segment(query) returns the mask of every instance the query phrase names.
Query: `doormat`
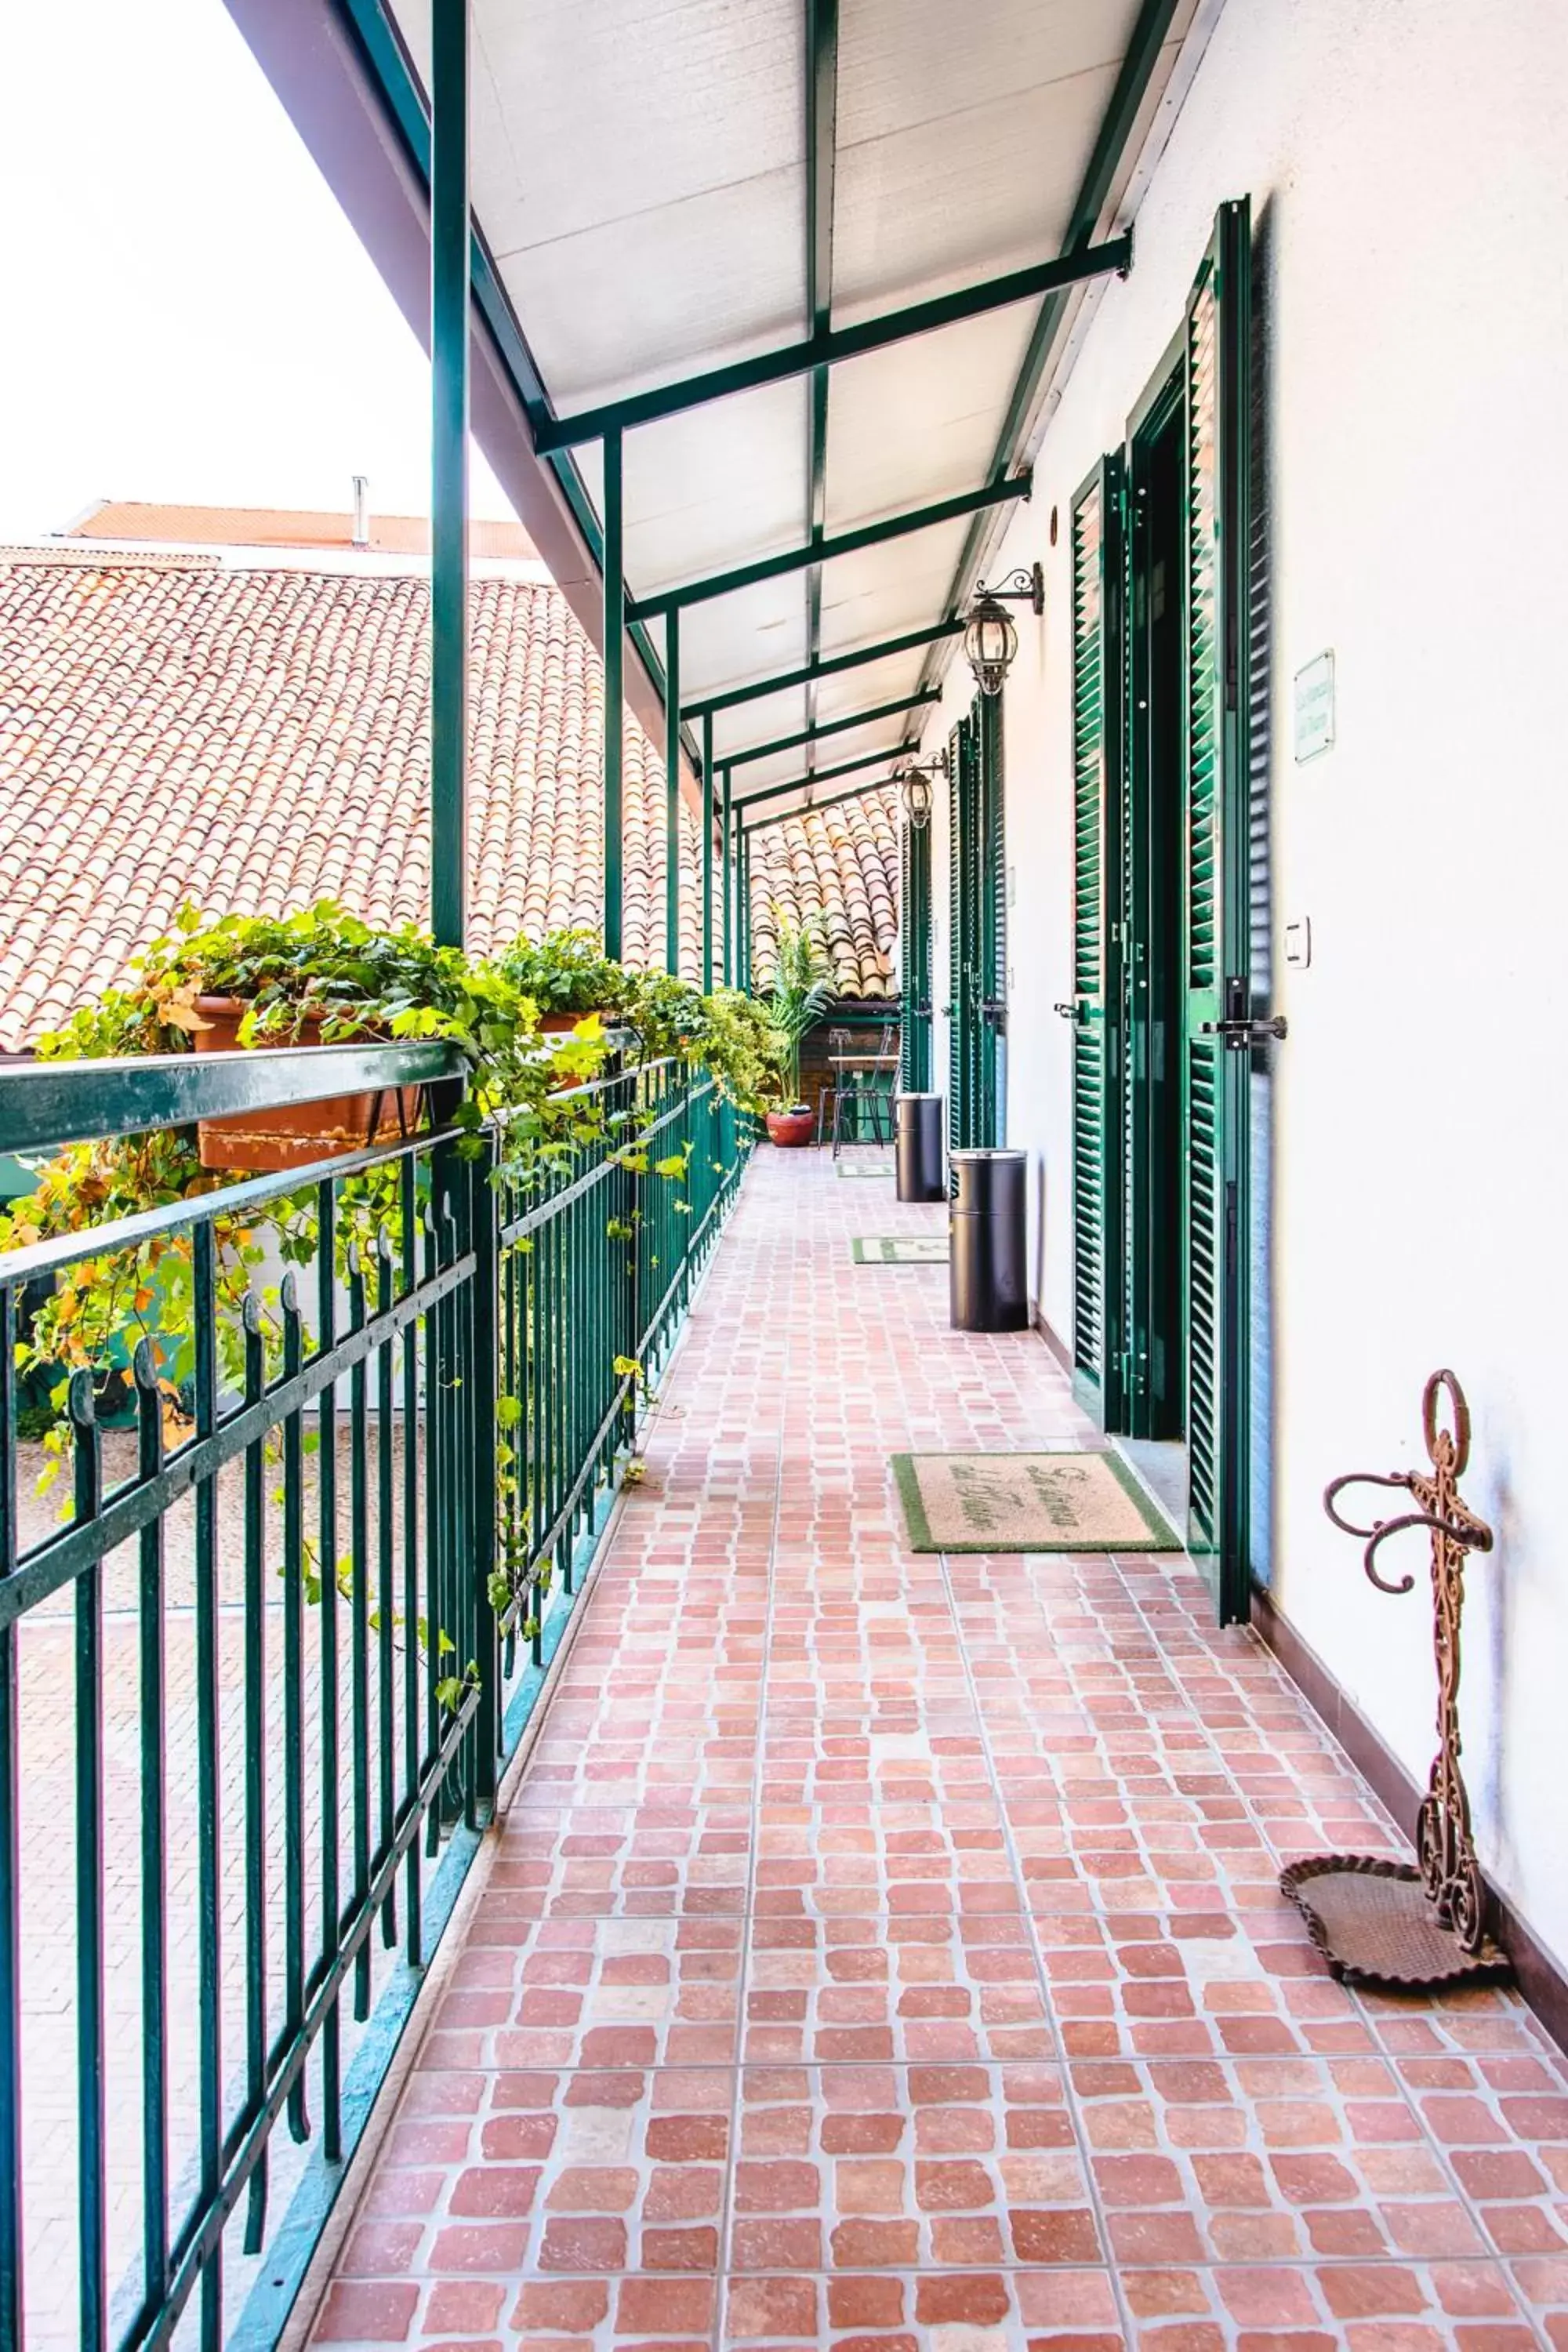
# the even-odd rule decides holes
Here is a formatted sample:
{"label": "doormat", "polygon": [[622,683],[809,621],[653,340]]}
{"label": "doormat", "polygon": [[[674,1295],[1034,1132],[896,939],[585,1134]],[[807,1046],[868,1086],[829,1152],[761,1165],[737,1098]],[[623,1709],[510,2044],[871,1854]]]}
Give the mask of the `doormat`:
{"label": "doormat", "polygon": [[930,1235],[907,1235],[885,1237],[856,1237],[850,1242],[854,1262],[862,1265],[920,1265],[944,1264],[949,1261],[949,1242],[946,1234]]}
{"label": "doormat", "polygon": [[932,1552],[1123,1551],[1180,1551],[1181,1540],[1161,1516],[1116,1453],[1063,1453],[897,1454],[892,1459],[913,1550]]}
{"label": "doormat", "polygon": [[884,1178],[892,1176],[894,1172],[894,1162],[861,1163],[841,1160],[837,1164],[837,1173],[840,1178]]}

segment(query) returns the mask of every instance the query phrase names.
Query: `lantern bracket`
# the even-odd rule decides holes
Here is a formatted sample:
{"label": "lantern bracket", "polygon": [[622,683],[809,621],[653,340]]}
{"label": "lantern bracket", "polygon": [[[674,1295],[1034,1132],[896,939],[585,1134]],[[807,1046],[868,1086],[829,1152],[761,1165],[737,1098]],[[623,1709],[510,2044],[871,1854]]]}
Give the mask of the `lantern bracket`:
{"label": "lantern bracket", "polygon": [[1001,582],[993,585],[977,583],[974,592],[976,602],[986,599],[1024,601],[1029,603],[1037,617],[1043,616],[1045,602],[1045,583],[1042,565],[1037,559],[1031,566],[1018,568]]}

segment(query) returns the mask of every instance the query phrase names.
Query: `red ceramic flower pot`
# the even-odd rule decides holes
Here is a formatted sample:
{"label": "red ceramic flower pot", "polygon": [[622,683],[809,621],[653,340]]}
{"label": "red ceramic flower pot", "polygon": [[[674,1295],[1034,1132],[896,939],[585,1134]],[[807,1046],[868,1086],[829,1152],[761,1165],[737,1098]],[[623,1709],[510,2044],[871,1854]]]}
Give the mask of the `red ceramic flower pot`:
{"label": "red ceramic flower pot", "polygon": [[798,1148],[811,1143],[816,1118],[808,1107],[769,1111],[766,1115],[766,1126],[771,1141],[782,1148]]}

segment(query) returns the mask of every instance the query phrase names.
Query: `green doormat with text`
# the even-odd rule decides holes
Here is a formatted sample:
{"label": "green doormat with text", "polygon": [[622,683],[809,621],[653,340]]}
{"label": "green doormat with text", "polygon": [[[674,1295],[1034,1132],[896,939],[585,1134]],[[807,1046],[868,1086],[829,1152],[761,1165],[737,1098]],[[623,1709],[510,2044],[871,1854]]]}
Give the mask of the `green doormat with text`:
{"label": "green doormat with text", "polygon": [[1182,1543],[1120,1457],[1110,1451],[1055,1453],[896,1454],[892,1458],[913,1550],[925,1552],[1123,1551],[1180,1551]]}
{"label": "green doormat with text", "polygon": [[885,1237],[856,1237],[850,1242],[854,1262],[862,1265],[920,1265],[946,1264],[949,1260],[949,1243],[946,1234],[928,1235],[916,1234]]}
{"label": "green doormat with text", "polygon": [[842,1179],[886,1178],[894,1175],[894,1164],[890,1161],[866,1163],[839,1160],[837,1174]]}

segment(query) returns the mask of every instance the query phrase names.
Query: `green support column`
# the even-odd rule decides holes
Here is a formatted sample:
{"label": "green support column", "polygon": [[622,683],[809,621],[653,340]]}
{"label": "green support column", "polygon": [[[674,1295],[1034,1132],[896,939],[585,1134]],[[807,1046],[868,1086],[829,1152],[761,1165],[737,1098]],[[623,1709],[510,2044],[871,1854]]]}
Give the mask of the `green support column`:
{"label": "green support column", "polygon": [[731,769],[725,764],[722,772],[721,857],[723,905],[723,978],[726,988],[733,984],[734,960],[733,946],[733,916],[734,896],[731,859]]}
{"label": "green support column", "polygon": [[666,963],[669,974],[679,972],[679,784],[680,761],[679,608],[671,608],[667,617],[666,646],[666,888],[665,892]]}
{"label": "green support column", "polygon": [[623,951],[623,773],[625,598],[623,530],[623,444],[619,429],[607,433],[603,445],[604,483],[604,933],[605,956],[618,961]]}
{"label": "green support column", "polygon": [[713,984],[713,836],[714,816],[713,730],[711,714],[706,714],[703,724],[702,791],[702,919],[701,922],[702,957],[702,987],[705,993],[711,992]]}
{"label": "green support column", "polygon": [[750,833],[742,823],[738,827],[738,892],[740,899],[738,930],[739,959],[735,984],[749,994],[752,988],[751,954],[751,910],[750,869],[751,845]]}
{"label": "green support column", "polygon": [[467,664],[469,358],[469,214],[468,131],[468,0],[433,0],[432,21],[431,234],[432,281],[431,868],[431,921],[438,944],[462,946],[465,934],[466,862]]}

